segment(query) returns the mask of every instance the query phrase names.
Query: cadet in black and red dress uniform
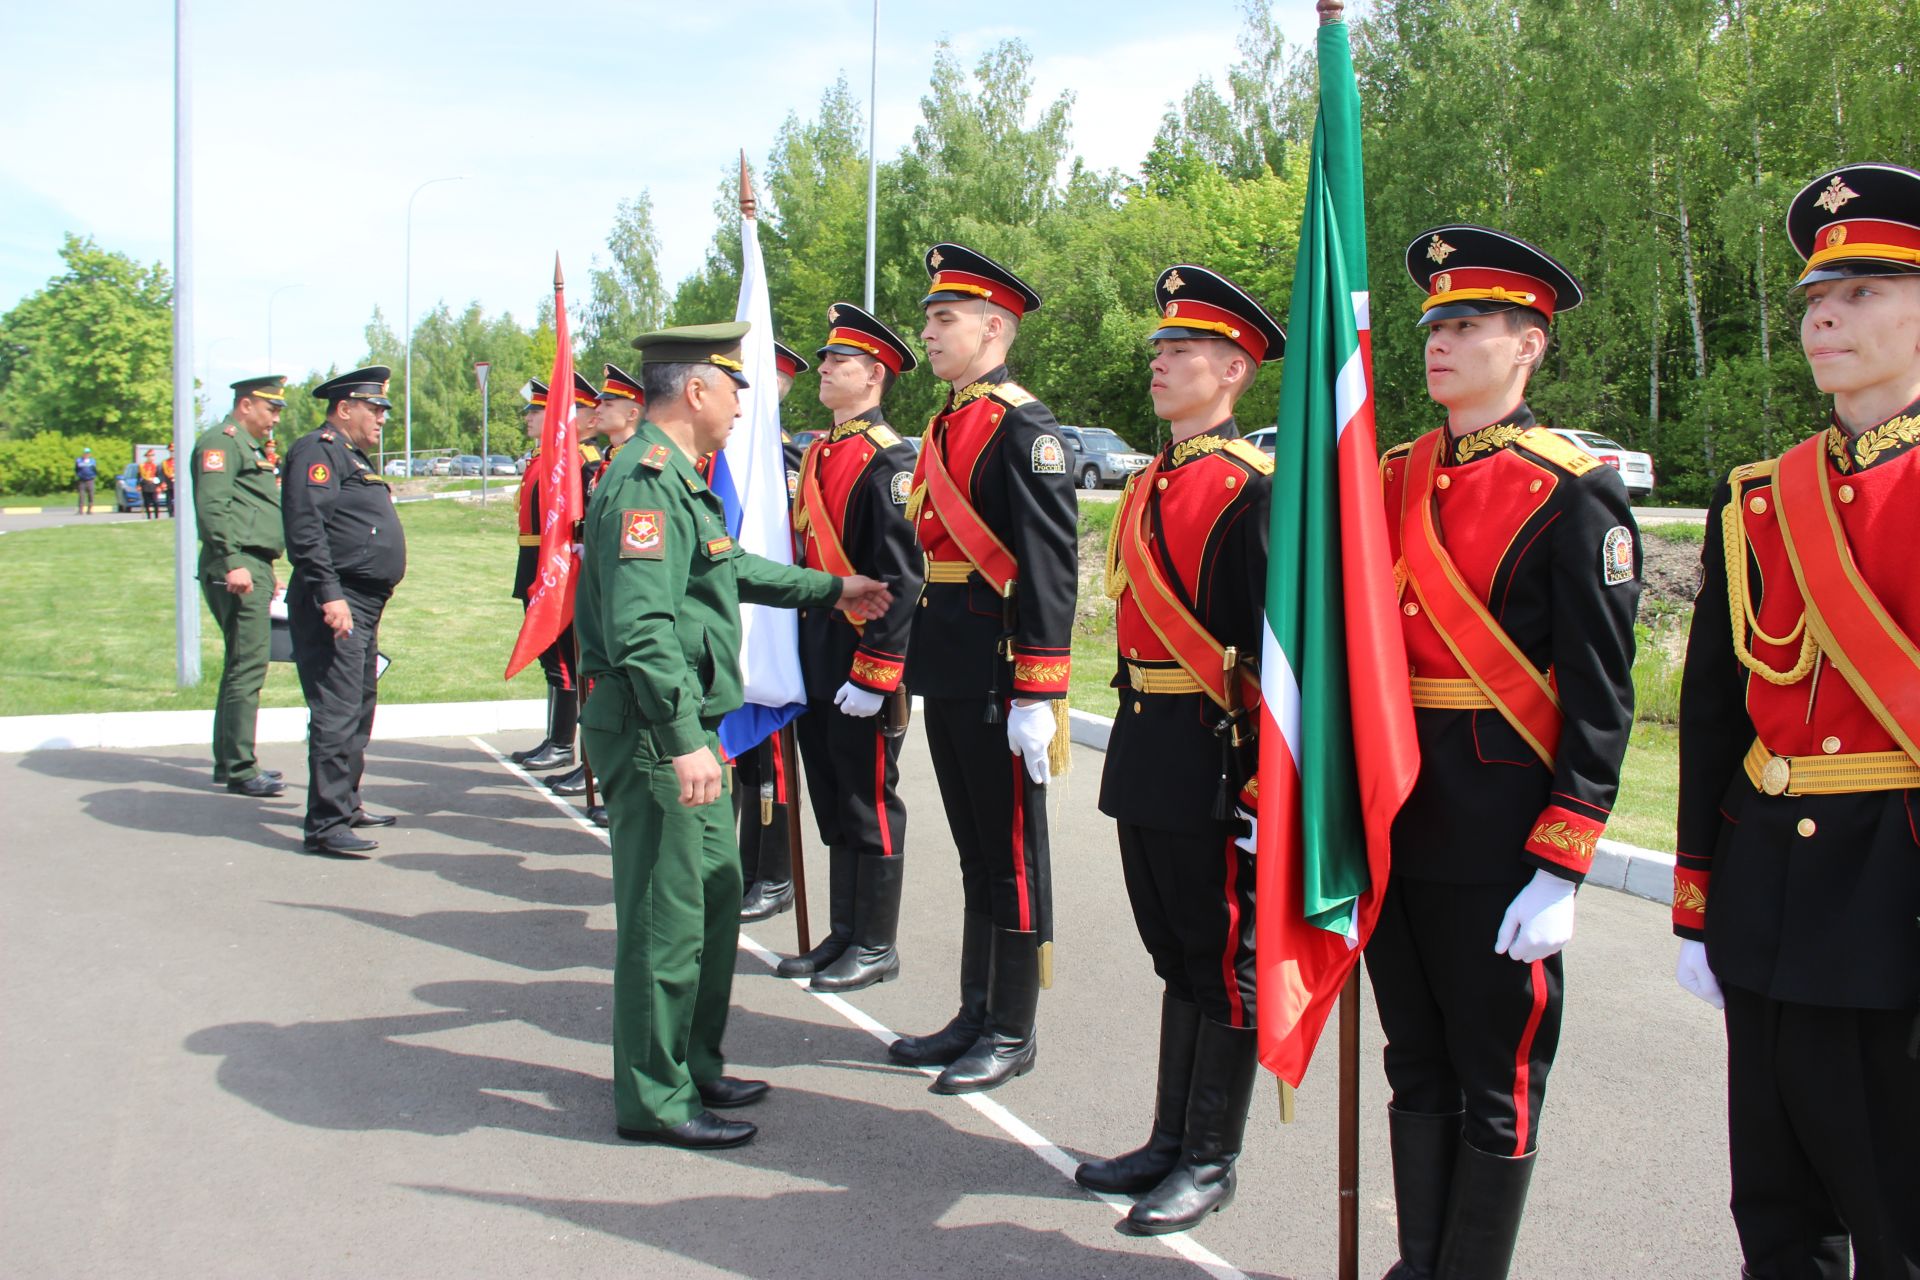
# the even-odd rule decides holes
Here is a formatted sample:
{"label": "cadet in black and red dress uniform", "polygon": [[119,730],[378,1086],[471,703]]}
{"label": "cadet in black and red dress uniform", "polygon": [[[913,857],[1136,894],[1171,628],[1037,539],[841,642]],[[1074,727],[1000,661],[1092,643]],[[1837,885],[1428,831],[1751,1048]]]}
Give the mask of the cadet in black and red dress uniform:
{"label": "cadet in black and red dress uniform", "polygon": [[1006,269],[962,245],[939,244],[925,255],[931,282],[922,337],[930,367],[952,389],[925,435],[907,511],[928,561],[926,588],[915,618],[906,682],[925,700],[925,734],[961,865],[964,894],[960,1011],[940,1032],[895,1040],[889,1052],[898,1063],[946,1066],[933,1088],[946,1094],[990,1089],[1033,1068],[1038,995],[1052,937],[1046,782],[1066,762],[1065,707],[1077,586],[1077,505],[1064,444],[1051,410],[1010,379],[1005,362],[1023,315],[1040,307],[1040,296]]}
{"label": "cadet in black and red dress uniform", "polygon": [[1392,1276],[1506,1276],[1522,1216],[1562,1011],[1562,949],[1573,935],[1575,898],[1613,804],[1633,718],[1633,626],[1640,589],[1640,548],[1624,485],[1615,470],[1535,424],[1524,393],[1548,346],[1551,319],[1581,302],[1581,288],[1562,266],[1533,246],[1488,228],[1449,224],[1423,233],[1407,248],[1407,269],[1422,288],[1428,394],[1447,409],[1447,424],[1385,454],[1381,474],[1412,686],[1422,771],[1392,830],[1392,876],[1366,958],[1384,1032],[1401,1256]]}
{"label": "cadet in black and red dress uniform", "polygon": [[1140,1196],[1126,1222],[1145,1235],[1187,1229],[1230,1201],[1255,1074],[1254,873],[1250,817],[1256,808],[1258,661],[1266,580],[1272,460],[1240,437],[1231,413],[1264,362],[1281,357],[1286,335],[1269,314],[1231,282],[1201,266],[1181,265],[1163,271],[1155,287],[1161,322],[1152,335],[1151,393],[1157,415],[1170,423],[1172,440],[1147,468],[1129,479],[1107,555],[1107,591],[1116,601],[1120,699],[1105,760],[1099,807],[1117,821],[1122,866],[1137,927],[1164,985],[1155,1119],[1147,1145],[1120,1157],[1082,1163],[1075,1179],[1096,1191]]}
{"label": "cadet in black and red dress uniform", "polygon": [[[747,924],[790,910],[794,902],[789,812],[793,774],[783,733],[774,733],[733,762],[735,816],[744,887],[740,920]],[[784,402],[798,376],[812,367],[800,354],[776,340],[774,344],[776,379],[779,397]],[[782,438],[789,503],[796,493],[803,448],[794,444],[783,427]]]}
{"label": "cadet in black and red dress uniform", "polygon": [[881,401],[899,375],[916,367],[916,359],[898,336],[858,306],[842,302],[829,308],[827,343],[820,348],[820,400],[834,416],[832,429],[807,447],[799,472],[792,516],[800,563],[837,574],[863,573],[889,582],[896,602],[883,617],[857,624],[828,608],[801,611],[800,645],[809,709],[795,724],[815,819],[831,856],[831,932],[814,951],[781,962],[782,977],[812,976],[813,990],[853,991],[899,975],[896,941],[902,883],[906,812],[896,790],[906,702],[901,681],[925,563],[905,513],[916,456],[884,420]]}
{"label": "cadet in black and red dress uniform", "polygon": [[1855,164],[1821,175],[1792,201],[1786,230],[1806,264],[1801,339],[1817,386],[1835,397],[1831,424],[1778,458],[1737,467],[1713,497],[1680,703],[1680,798],[1674,908],[1682,986],[1726,1011],[1732,1210],[1750,1277],[1920,1277],[1920,724],[1920,581],[1913,554],[1920,537],[1920,172],[1888,164]]}
{"label": "cadet in black and red dress uniform", "polygon": [[[510,759],[533,771],[572,766],[580,695],[574,680],[575,644],[571,626],[537,656],[547,683],[548,709],[546,737],[535,747],[510,753]],[[518,552],[512,595],[526,607],[539,569],[539,549],[546,510],[539,483],[540,445],[549,392],[545,382],[530,379],[524,417],[526,433],[533,444],[518,491]],[[580,446],[583,488],[598,466],[598,454],[582,433]],[[576,415],[593,407],[595,394],[591,384],[575,373]],[[576,429],[583,424],[577,416]]]}

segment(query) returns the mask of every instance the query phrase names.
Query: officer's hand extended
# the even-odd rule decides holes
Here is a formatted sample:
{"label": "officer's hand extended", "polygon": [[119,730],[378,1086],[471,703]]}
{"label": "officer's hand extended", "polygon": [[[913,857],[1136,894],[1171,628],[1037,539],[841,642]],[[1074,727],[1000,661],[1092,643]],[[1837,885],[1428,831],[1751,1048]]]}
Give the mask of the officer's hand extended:
{"label": "officer's hand extended", "polygon": [[336,640],[352,634],[353,629],[353,621],[350,607],[344,599],[322,603],[321,608],[324,622],[334,632]]}
{"label": "officer's hand extended", "polygon": [[1725,1009],[1724,995],[1709,965],[1705,943],[1691,940],[1681,940],[1675,979],[1683,989],[1717,1009]]}
{"label": "officer's hand extended", "polygon": [[882,709],[885,700],[883,695],[864,689],[847,682],[842,685],[835,695],[834,704],[846,715],[862,718],[872,717]]}
{"label": "officer's hand extended", "polygon": [[1254,813],[1236,806],[1235,813],[1238,820],[1245,823],[1245,834],[1235,836],[1235,844],[1249,854],[1257,851],[1257,818]]}
{"label": "officer's hand extended", "polygon": [[694,807],[711,803],[720,797],[723,778],[721,766],[711,750],[703,747],[693,752],[673,757],[672,764],[680,789],[680,802],[683,806]]}
{"label": "officer's hand extended", "polygon": [[1564,948],[1574,936],[1576,883],[1540,869],[1509,905],[1500,926],[1494,951],[1522,963],[1530,963],[1550,957]]}
{"label": "officer's hand extended", "polygon": [[1046,785],[1050,779],[1048,749],[1056,729],[1053,709],[1046,700],[1036,700],[1026,705],[1016,701],[1010,706],[1007,717],[1007,733],[1012,754],[1023,757],[1029,777],[1037,784]]}
{"label": "officer's hand extended", "polygon": [[241,595],[249,594],[253,588],[253,582],[249,570],[243,566],[230,569],[225,576],[225,587],[229,593]]}
{"label": "officer's hand extended", "polygon": [[844,578],[842,592],[835,606],[853,617],[869,620],[883,616],[892,605],[893,595],[886,583],[863,575],[854,575]]}

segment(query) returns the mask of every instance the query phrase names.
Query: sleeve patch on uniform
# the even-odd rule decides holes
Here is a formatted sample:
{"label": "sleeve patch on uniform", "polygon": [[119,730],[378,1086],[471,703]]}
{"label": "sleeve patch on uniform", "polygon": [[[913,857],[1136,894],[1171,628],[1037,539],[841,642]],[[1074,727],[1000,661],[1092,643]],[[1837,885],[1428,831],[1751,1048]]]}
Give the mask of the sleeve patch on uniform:
{"label": "sleeve patch on uniform", "polygon": [[1603,579],[1606,586],[1613,586],[1632,582],[1635,576],[1633,534],[1626,526],[1615,526],[1607,531],[1603,543]]}
{"label": "sleeve patch on uniform", "polygon": [[619,553],[621,558],[665,559],[664,513],[657,510],[625,510],[622,514],[622,531]]}
{"label": "sleeve patch on uniform", "polygon": [[202,455],[202,472],[222,472],[226,470],[226,460],[224,450],[213,449],[204,451]]}
{"label": "sleeve patch on uniform", "polygon": [[911,472],[901,471],[895,473],[890,484],[890,493],[891,499],[895,505],[905,506],[909,499],[913,477]]}
{"label": "sleeve patch on uniform", "polygon": [[787,493],[791,502],[797,495],[799,486],[800,474],[797,470],[787,469],[786,474]]}
{"label": "sleeve patch on uniform", "polygon": [[1031,471],[1035,474],[1064,474],[1066,468],[1064,451],[1059,439],[1051,434],[1042,434],[1035,439],[1031,449]]}
{"label": "sleeve patch on uniform", "polygon": [[309,482],[316,485],[323,485],[329,482],[331,478],[331,470],[323,463],[315,463],[310,466],[308,473]]}

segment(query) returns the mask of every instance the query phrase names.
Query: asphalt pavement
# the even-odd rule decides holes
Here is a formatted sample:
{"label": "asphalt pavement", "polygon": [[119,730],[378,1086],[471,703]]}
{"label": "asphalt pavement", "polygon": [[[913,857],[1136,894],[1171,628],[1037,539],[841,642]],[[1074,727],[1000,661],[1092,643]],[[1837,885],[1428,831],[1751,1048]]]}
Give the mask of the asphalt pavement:
{"label": "asphalt pavement", "polygon": [[[884,1040],[941,1025],[955,1007],[958,872],[917,728],[901,770],[909,813],[902,980],[837,1000],[771,975],[771,953],[794,950],[792,914],[747,928],[737,961],[731,1069],[774,1082],[754,1144],[706,1156],[616,1140],[607,1049],[613,925],[604,837],[496,754],[528,743],[464,738],[374,743],[364,790],[369,806],[401,815],[373,861],[347,864],[299,854],[302,748],[265,749],[296,785],[279,802],[253,802],[212,787],[204,750],[52,751],[0,757],[0,801],[12,817],[0,867],[0,959],[10,982],[0,1066],[0,1273],[22,1276],[741,1276],[781,1280],[916,1276],[1325,1277],[1335,1275],[1337,1076],[1331,1031],[1298,1099],[1298,1121],[1281,1126],[1270,1077],[1257,1090],[1236,1204],[1187,1236],[1137,1240],[1114,1229],[1122,1205],[1086,1194],[1069,1180],[1074,1161],[1138,1145],[1150,1118],[1158,991],[1128,911],[1110,824],[1095,811],[1100,754],[1084,748],[1050,800],[1059,928],[1054,988],[1042,996],[1038,1070],[975,1100],[932,1096],[927,1075],[888,1064]],[[1567,957],[1568,1012],[1515,1277],[1723,1277],[1739,1269],[1727,1204],[1722,1035],[1714,1014],[1675,987],[1664,907],[1597,888],[1581,895],[1580,932]],[[1395,1257],[1379,1034],[1368,1006],[1361,1015],[1361,1276],[1379,1276]],[[825,927],[825,859],[807,822],[816,931]]]}

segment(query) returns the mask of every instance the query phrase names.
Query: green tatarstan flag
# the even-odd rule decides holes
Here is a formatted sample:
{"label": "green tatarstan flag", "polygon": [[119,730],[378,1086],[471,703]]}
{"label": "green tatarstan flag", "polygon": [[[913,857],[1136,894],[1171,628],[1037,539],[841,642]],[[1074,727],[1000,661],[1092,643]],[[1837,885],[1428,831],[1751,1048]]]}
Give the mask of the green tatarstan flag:
{"label": "green tatarstan flag", "polygon": [[1256,952],[1261,1062],[1297,1087],[1326,1019],[1378,916],[1388,866],[1390,825],[1419,771],[1408,679],[1378,478],[1373,406],[1359,102],[1344,23],[1330,23],[1318,30],[1319,100],[1280,392],[1263,652]]}

